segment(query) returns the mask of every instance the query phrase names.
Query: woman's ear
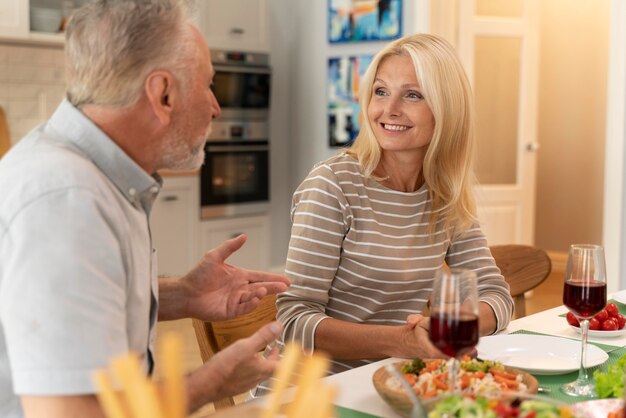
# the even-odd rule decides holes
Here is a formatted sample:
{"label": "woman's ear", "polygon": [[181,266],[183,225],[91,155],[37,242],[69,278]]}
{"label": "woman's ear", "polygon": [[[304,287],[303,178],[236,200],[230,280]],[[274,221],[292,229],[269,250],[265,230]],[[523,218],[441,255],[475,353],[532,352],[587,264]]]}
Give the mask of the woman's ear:
{"label": "woman's ear", "polygon": [[155,115],[162,125],[167,125],[170,123],[173,106],[172,99],[173,79],[173,75],[166,71],[158,71],[149,74],[147,78],[144,86],[149,104]]}

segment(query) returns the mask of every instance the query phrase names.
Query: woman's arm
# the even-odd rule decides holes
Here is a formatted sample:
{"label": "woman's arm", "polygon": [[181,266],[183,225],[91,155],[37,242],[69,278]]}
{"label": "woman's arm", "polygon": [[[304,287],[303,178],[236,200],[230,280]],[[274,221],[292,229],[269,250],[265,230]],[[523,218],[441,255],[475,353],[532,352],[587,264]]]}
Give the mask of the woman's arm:
{"label": "woman's arm", "polygon": [[358,359],[376,359],[389,357],[412,358],[416,357],[427,358],[434,358],[443,357],[442,353],[435,348],[429,340],[427,329],[414,322],[410,325],[389,326],[383,325],[359,324],[328,318],[320,323],[316,331],[315,348],[326,351],[333,357],[347,360]]}
{"label": "woman's arm", "polygon": [[447,264],[452,268],[462,268],[476,271],[480,304],[480,335],[488,335],[506,328],[511,320],[514,305],[508,285],[501,274],[491,254],[485,237],[478,224],[476,224],[459,237],[452,241],[446,257]]}

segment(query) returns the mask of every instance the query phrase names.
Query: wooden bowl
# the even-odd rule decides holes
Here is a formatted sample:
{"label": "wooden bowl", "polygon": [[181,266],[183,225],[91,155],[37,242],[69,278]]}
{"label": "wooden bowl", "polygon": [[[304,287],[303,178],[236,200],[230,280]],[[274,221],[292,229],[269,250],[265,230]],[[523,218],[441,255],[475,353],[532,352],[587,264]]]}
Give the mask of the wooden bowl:
{"label": "wooden bowl", "polygon": [[[383,400],[392,407],[396,413],[405,417],[409,417],[412,408],[412,404],[409,396],[401,386],[397,385],[390,386],[387,382],[392,377],[385,367],[380,368],[374,373],[372,378],[374,387]],[[521,370],[505,366],[503,370],[516,375],[522,375],[522,381],[527,387],[526,393],[533,394],[537,393],[539,385],[537,379],[532,375]],[[393,362],[393,366],[400,370],[404,364],[410,363],[410,361]],[[425,362],[436,361],[427,359]]]}

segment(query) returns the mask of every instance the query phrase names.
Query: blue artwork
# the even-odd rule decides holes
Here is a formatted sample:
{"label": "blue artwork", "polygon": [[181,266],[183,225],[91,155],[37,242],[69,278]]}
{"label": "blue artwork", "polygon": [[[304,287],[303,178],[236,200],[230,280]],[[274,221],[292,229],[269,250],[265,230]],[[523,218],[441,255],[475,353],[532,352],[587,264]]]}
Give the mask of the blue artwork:
{"label": "blue artwork", "polygon": [[363,55],[337,58],[329,58],[328,63],[328,117],[329,143],[330,147],[349,146],[355,140],[360,128],[358,94],[361,78],[373,59],[373,55]]}
{"label": "blue artwork", "polygon": [[387,40],[395,39],[401,36],[402,0],[328,0],[328,34],[330,43]]}

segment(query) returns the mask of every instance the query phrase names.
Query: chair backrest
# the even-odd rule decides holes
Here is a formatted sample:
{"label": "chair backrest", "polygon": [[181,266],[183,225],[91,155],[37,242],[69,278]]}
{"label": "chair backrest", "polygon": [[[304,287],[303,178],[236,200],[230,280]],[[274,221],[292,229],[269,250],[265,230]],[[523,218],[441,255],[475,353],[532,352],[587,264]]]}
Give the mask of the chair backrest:
{"label": "chair backrest", "polygon": [[490,247],[491,252],[499,269],[510,287],[510,291],[515,303],[515,312],[517,319],[526,315],[525,298],[524,294],[538,286],[547,278],[551,271],[551,260],[545,251],[531,246],[518,244],[508,244],[506,245],[495,245]]}
{"label": "chair backrest", "polygon": [[[213,355],[239,339],[248,337],[253,334],[264,325],[276,319],[275,295],[269,295],[262,299],[258,307],[253,311],[249,313],[230,320],[211,322],[205,322],[200,320],[194,319],[192,321],[199,347],[201,356],[203,363],[207,362]],[[214,402],[215,410],[234,405],[234,399],[231,397]]]}

